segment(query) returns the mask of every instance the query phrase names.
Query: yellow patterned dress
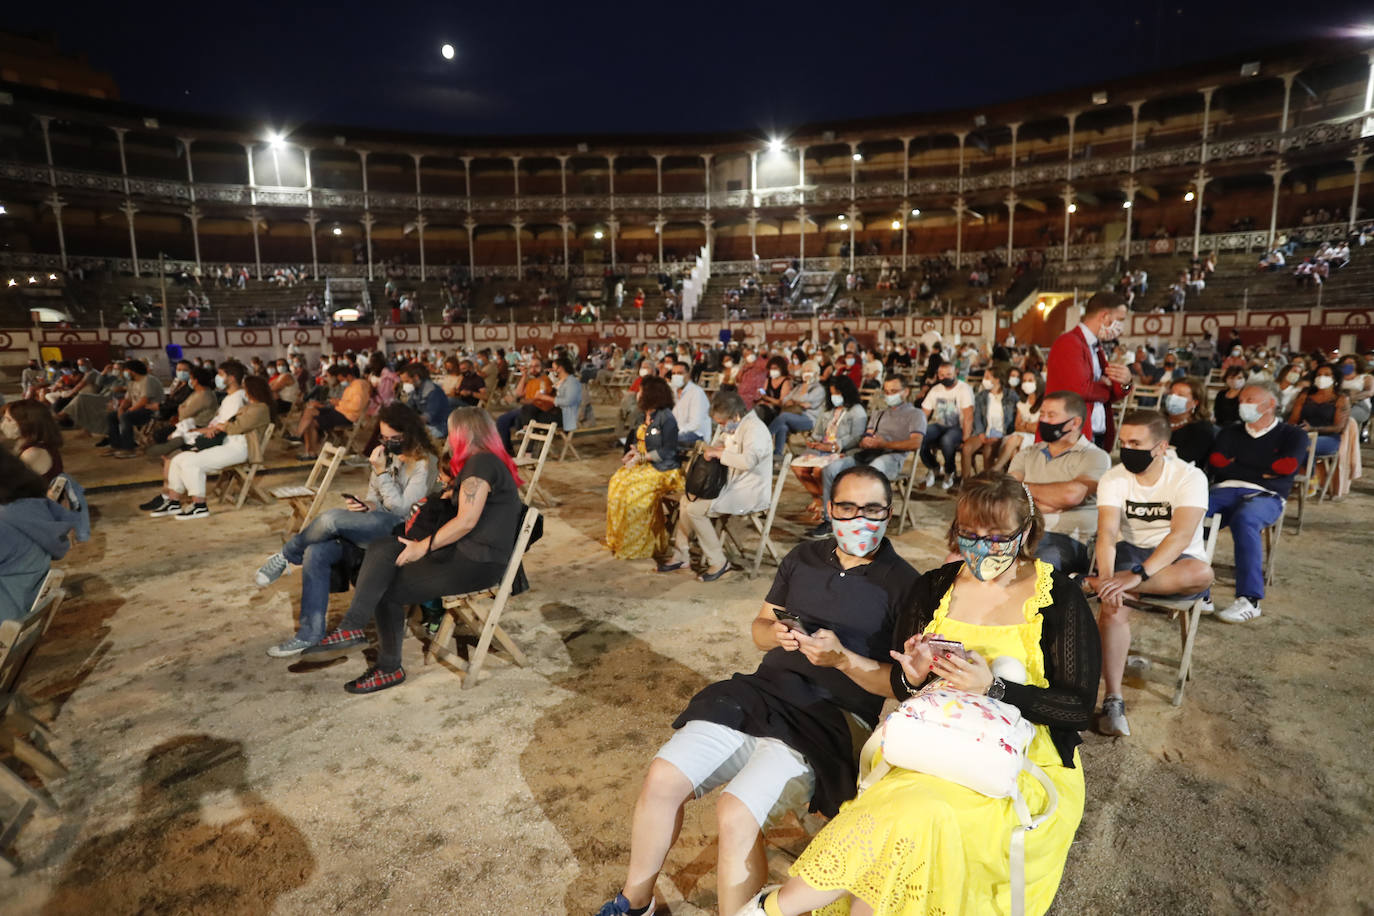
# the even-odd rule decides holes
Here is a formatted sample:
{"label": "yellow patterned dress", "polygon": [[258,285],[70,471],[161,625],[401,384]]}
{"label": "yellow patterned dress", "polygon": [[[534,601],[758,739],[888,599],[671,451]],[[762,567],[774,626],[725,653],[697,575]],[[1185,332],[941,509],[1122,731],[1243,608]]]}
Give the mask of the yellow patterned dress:
{"label": "yellow patterned dress", "polygon": [[[816,889],[845,890],[869,904],[877,916],[947,916],[1010,913],[1009,842],[1012,828],[1018,823],[1010,799],[995,799],[930,775],[895,767],[857,799],[845,804],[835,818],[812,841],[790,870]],[[1043,914],[1053,901],[1084,806],[1084,779],[1076,751],[1073,769],[1064,767],[1046,726],[1039,724],[1029,754],[1057,787],[1059,799],[1055,815],[1026,836],[1026,914]],[[945,594],[927,630],[959,641],[990,659],[1006,655],[1019,659],[1028,670],[1027,684],[1048,687],[1040,642],[1042,621],[1039,610],[1051,604],[1051,566],[1036,560],[1036,591],[1024,606],[1025,623],[982,627],[947,618],[951,590]],[[1022,773],[1019,786],[1033,813],[1045,809],[1044,789],[1028,774]],[[849,895],[816,913],[831,916],[849,913]]]}
{"label": "yellow patterned dress", "polygon": [[620,468],[610,478],[607,491],[606,543],[618,559],[644,559],[667,554],[669,534],[661,506],[661,495],[684,488],[684,476],[680,467],[660,472],[645,457],[644,443],[648,424],[641,424],[636,432],[636,448],[641,460],[633,465]]}

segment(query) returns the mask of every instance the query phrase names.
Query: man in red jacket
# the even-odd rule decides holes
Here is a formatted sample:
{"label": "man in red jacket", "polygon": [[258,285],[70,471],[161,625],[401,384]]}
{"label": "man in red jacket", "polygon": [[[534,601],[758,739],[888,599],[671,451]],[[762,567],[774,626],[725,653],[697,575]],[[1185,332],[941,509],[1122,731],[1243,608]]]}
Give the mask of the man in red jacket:
{"label": "man in red jacket", "polygon": [[1088,403],[1089,418],[1084,430],[1100,448],[1110,448],[1114,437],[1114,419],[1110,405],[1124,397],[1132,378],[1128,367],[1108,362],[1102,343],[1116,339],[1124,329],[1127,307],[1122,297],[1114,293],[1099,292],[1088,301],[1079,324],[1058,337],[1051,348],[1047,364],[1045,391],[1074,391]]}

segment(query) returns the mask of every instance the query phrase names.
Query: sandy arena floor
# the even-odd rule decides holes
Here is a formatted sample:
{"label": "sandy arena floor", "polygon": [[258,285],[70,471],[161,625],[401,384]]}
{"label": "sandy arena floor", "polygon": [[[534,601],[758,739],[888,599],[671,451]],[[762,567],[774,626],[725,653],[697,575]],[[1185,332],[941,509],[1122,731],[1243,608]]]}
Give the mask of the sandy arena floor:
{"label": "sandy arena floor", "polygon": [[[255,567],[279,545],[286,509],[258,506],[192,523],[144,519],[134,507],[152,493],[148,486],[95,493],[96,535],[67,559],[69,596],[28,672],[27,692],[56,704],[57,753],[73,772],[48,787],[62,807],[29,823],[15,847],[27,867],[0,885],[0,911],[6,914],[403,912],[589,914],[620,886],[631,810],[643,770],[686,700],[705,683],[754,666],[758,656],[746,634],[770,577],[699,584],[684,574],[656,576],[648,563],[618,563],[602,546],[605,482],[616,461],[594,444],[583,462],[549,466],[545,481],[564,500],[526,561],[533,590],[513,602],[504,623],[532,658],[528,669],[494,660],[475,689],[462,690],[450,669],[423,666],[419,641],[405,644],[408,684],[372,697],[348,697],[340,687],[365,667],[361,654],[313,669],[268,658],[263,651],[292,631],[300,579],[294,574],[262,592],[251,585]],[[1257,624],[1231,627],[1205,618],[1197,643],[1195,677],[1181,710],[1170,707],[1177,630],[1162,617],[1138,621],[1137,648],[1158,659],[1147,679],[1128,686],[1131,739],[1086,738],[1087,809],[1054,911],[1061,914],[1374,913],[1374,755],[1369,754],[1374,638],[1366,618],[1374,593],[1367,577],[1374,478],[1365,477],[1348,500],[1311,508],[1303,536],[1284,535],[1277,582]],[[657,888],[671,916],[714,913],[713,798],[690,805],[682,837]],[[920,527],[894,540],[918,569],[938,563],[953,502],[941,494],[920,502]],[[807,835],[790,822],[771,834],[773,871],[779,878]],[[102,479],[88,440],[72,440],[67,464],[90,486]],[[794,544],[802,490],[789,486],[778,528],[780,544]],[[344,474],[334,490],[361,492],[363,471]],[[272,485],[304,479],[304,468],[271,476]],[[1218,563],[1230,562],[1230,538],[1224,535]],[[1217,600],[1232,597],[1225,578]]]}

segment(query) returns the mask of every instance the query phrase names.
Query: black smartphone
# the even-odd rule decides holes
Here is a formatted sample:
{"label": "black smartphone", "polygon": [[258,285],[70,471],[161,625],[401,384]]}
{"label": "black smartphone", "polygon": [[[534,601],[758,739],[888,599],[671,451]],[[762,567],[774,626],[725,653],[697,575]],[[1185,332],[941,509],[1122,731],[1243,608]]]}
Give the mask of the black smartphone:
{"label": "black smartphone", "polygon": [[809,636],[810,634],[797,615],[784,609],[777,609],[774,614],[778,620],[790,629],[796,632]]}
{"label": "black smartphone", "polygon": [[347,493],[343,493],[342,495],[345,500],[360,504],[363,504],[363,501],[351,494]]}

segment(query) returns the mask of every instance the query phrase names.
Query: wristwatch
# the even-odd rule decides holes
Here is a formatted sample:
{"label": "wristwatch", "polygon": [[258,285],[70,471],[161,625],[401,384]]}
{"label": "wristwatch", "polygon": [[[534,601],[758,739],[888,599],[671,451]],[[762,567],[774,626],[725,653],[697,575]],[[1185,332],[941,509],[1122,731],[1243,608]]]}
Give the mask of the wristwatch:
{"label": "wristwatch", "polygon": [[993,677],[993,678],[986,692],[986,696],[995,700],[1001,700],[1005,692],[1006,684],[1000,677]]}
{"label": "wristwatch", "polygon": [[1142,563],[1136,563],[1131,569],[1132,572],[1140,577],[1142,583],[1146,581],[1150,578],[1149,574],[1146,572]]}

